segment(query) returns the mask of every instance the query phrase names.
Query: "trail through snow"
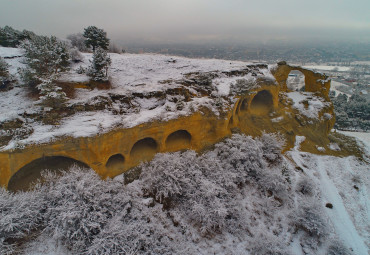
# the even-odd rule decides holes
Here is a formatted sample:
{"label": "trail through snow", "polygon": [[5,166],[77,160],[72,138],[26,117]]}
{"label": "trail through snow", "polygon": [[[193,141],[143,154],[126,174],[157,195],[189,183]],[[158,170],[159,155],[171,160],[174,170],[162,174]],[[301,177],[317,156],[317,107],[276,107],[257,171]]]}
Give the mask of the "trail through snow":
{"label": "trail through snow", "polygon": [[[327,212],[333,224],[338,235],[342,240],[355,254],[362,255],[368,255],[368,250],[363,239],[359,234],[346,209],[344,205],[344,202],[341,197],[337,188],[328,176],[328,172],[332,170],[333,166],[330,161],[325,157],[317,157],[317,169],[320,175],[320,185],[322,193],[323,199],[333,204],[333,208]],[[348,158],[345,158],[343,164],[349,172],[351,169],[348,165]],[[368,203],[367,199],[361,200],[363,201],[358,201],[359,203],[363,202]]]}

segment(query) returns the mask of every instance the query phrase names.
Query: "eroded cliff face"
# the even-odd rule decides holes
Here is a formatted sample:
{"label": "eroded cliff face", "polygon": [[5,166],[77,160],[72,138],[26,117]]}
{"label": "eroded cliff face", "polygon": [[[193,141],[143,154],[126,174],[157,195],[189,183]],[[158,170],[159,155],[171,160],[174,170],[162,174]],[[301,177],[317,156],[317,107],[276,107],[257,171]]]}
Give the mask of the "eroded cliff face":
{"label": "eroded cliff face", "polygon": [[[41,168],[50,168],[65,167],[69,164],[75,163],[94,169],[102,178],[113,177],[125,172],[143,161],[150,160],[157,153],[190,149],[200,152],[235,132],[239,132],[249,135],[258,136],[265,132],[278,132],[286,139],[285,151],[293,147],[297,136],[305,136],[305,140],[301,145],[301,149],[316,153],[321,153],[325,150],[329,151],[329,140],[327,136],[334,124],[335,120],[333,109],[328,97],[331,82],[323,75],[297,67],[292,67],[283,63],[278,65],[271,72],[277,80],[259,78],[252,84],[241,84],[230,100],[230,107],[223,108],[217,114],[206,107],[201,107],[191,114],[166,121],[156,120],[128,128],[117,128],[105,133],[90,137],[71,137],[59,138],[53,142],[34,145],[28,145],[23,148],[8,150],[0,152],[0,185],[13,190],[26,189],[29,183],[39,177]],[[305,74],[305,83],[307,94],[287,91],[286,80],[291,70],[299,70]],[[209,82],[213,74],[189,74],[193,83]],[[208,94],[207,89],[201,93]]]}

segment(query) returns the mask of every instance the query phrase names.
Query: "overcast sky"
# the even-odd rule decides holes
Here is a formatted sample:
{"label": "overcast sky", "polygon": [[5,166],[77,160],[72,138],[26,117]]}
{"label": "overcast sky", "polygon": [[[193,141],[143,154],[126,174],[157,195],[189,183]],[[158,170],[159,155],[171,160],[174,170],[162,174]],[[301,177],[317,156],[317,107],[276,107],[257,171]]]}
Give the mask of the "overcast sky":
{"label": "overcast sky", "polygon": [[269,40],[316,40],[320,38],[326,40],[360,40],[364,42],[370,42],[370,0],[233,0],[0,0],[0,26],[9,25],[20,30],[27,29],[43,35],[54,35],[63,38],[68,34],[82,32],[84,28],[90,25],[94,25],[107,31],[109,37],[114,40],[146,42],[194,42],[245,41],[250,40],[263,42]]}

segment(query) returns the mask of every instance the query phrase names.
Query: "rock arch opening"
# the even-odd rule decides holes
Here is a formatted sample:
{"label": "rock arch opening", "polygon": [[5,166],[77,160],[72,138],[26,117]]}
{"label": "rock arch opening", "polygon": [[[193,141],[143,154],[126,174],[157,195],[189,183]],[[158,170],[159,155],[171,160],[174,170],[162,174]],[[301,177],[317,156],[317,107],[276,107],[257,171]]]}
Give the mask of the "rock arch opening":
{"label": "rock arch opening", "polygon": [[106,165],[107,170],[111,172],[122,172],[124,171],[124,167],[125,159],[123,155],[121,154],[115,154],[110,157],[107,162]]}
{"label": "rock arch opening", "polygon": [[144,161],[152,159],[156,152],[157,152],[158,148],[157,142],[152,138],[148,137],[140,140],[136,142],[132,148],[130,153],[130,157],[134,159],[136,161]]}
{"label": "rock arch opening", "polygon": [[82,168],[89,168],[89,166],[82,162],[68,157],[60,156],[48,156],[34,160],[21,168],[13,175],[9,181],[8,186],[8,190],[15,192],[18,191],[26,191],[32,188],[32,184],[38,180],[41,180],[41,174],[44,170],[48,170],[53,172],[59,174],[63,171],[68,171],[71,167],[75,165]]}
{"label": "rock arch opening", "polygon": [[191,144],[191,139],[192,139],[191,135],[188,131],[184,130],[179,130],[172,133],[167,137],[166,142],[166,149],[172,151],[174,151],[189,148]]}
{"label": "rock arch opening", "polygon": [[258,114],[265,114],[271,111],[273,107],[273,99],[271,93],[266,90],[262,90],[255,95],[251,103],[250,108],[253,113]]}
{"label": "rock arch opening", "polygon": [[292,70],[289,74],[287,80],[286,79],[287,88],[292,91],[304,91],[305,89],[305,75],[300,71],[296,70]]}

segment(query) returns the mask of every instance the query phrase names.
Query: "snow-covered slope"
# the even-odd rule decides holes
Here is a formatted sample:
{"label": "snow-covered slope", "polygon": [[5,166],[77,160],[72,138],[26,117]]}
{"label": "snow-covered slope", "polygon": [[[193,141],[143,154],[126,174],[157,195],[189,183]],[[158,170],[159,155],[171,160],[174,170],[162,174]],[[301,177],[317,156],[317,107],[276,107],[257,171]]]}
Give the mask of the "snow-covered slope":
{"label": "snow-covered slope", "polygon": [[142,172],[139,179],[127,185],[123,184],[124,176],[119,176],[112,180],[102,180],[92,171],[73,170],[59,179],[52,175],[46,176],[50,183],[31,192],[12,194],[0,189],[0,252],[15,249],[6,242],[15,240],[37,226],[44,231],[34,233],[30,241],[21,245],[21,254],[126,254],[224,254],[268,254],[367,255],[369,251],[369,216],[369,164],[352,157],[320,156],[299,151],[299,141],[303,141],[303,137],[299,138],[295,148],[283,155],[279,152],[281,144],[275,135],[268,134],[258,138],[236,135],[216,145],[214,149],[199,155],[192,151],[158,154],[152,162],[139,166]]}
{"label": "snow-covered slope", "polygon": [[[234,105],[231,86],[241,79],[245,80],[252,84],[261,77],[274,82],[274,77],[269,70],[275,66],[248,66],[251,63],[211,59],[193,59],[152,54],[110,54],[112,63],[109,73],[111,84],[111,89],[88,89],[76,88],[73,97],[66,102],[66,108],[75,109],[85,105],[94,106],[100,103],[110,105],[103,109],[86,111],[78,111],[73,114],[68,114],[60,120],[58,125],[50,125],[44,124],[30,116],[45,115],[49,109],[40,107],[36,98],[29,95],[29,91],[19,84],[15,84],[13,89],[3,92],[0,104],[0,122],[11,122],[17,119],[24,123],[22,128],[31,132],[18,131],[29,134],[21,138],[14,139],[0,149],[5,150],[13,149],[26,144],[47,142],[58,137],[67,136],[79,137],[84,136],[92,136],[102,132],[106,132],[117,126],[128,128],[136,125],[154,120],[167,120],[190,114],[202,106],[206,107],[218,115],[219,111],[215,105],[221,102],[225,109]],[[79,74],[77,70],[82,68],[86,70],[90,64],[92,54],[85,52],[83,62],[72,65],[71,70],[61,75],[59,82],[70,83],[88,83],[89,77],[85,74]],[[10,71],[13,75],[18,76],[17,68],[22,67],[22,50],[0,47],[0,56],[4,57],[10,66]],[[168,95],[165,91],[184,88],[191,94],[191,99],[185,101],[182,95]],[[196,79],[209,79],[208,74],[212,77],[212,83],[204,86],[210,91],[208,96],[201,93],[202,87],[197,85]],[[112,97],[130,98],[130,105],[124,104],[118,100],[114,101]],[[164,93],[158,98],[151,96],[157,93]],[[236,74],[230,74],[231,71],[243,71]],[[177,107],[180,102],[181,107]]]}

